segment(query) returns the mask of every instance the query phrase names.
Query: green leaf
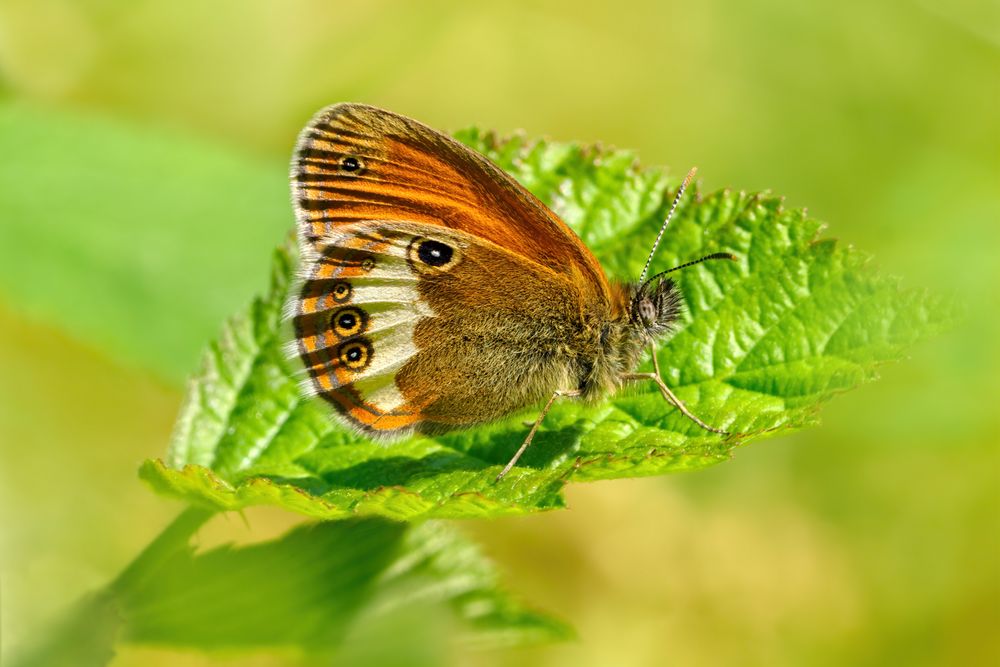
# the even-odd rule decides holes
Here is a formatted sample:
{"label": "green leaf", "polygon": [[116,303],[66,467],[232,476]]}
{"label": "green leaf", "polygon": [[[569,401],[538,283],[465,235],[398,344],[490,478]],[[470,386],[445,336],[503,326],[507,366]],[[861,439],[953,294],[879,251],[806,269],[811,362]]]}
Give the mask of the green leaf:
{"label": "green leaf", "polygon": [[[255,303],[248,315],[229,324],[207,355],[201,375],[194,380],[166,462],[148,461],[140,475],[159,491],[216,509],[233,510],[260,504],[278,505],[313,517],[379,516],[405,520],[434,517],[489,517],[562,507],[561,489],[568,481],[620,478],[702,468],[727,460],[734,448],[749,441],[815,423],[818,407],[832,396],[874,378],[878,364],[898,358],[909,345],[946,325],[951,315],[946,303],[876,274],[863,254],[819,236],[822,225],[800,211],[784,209],[776,196],[728,191],[685,197],[653,265],[663,269],[712,251],[732,251],[740,261],[704,263],[677,274],[688,307],[681,330],[660,348],[659,359],[667,383],[703,420],[739,435],[725,437],[706,432],[665,403],[654,387],[637,385],[596,405],[557,401],[520,465],[498,484],[493,479],[523,439],[535,411],[527,411],[502,422],[432,438],[418,437],[390,446],[377,445],[337,425],[321,403],[300,397],[296,364],[284,359],[280,348],[288,335],[281,325],[281,308],[288,294],[293,265],[286,250],[277,254],[270,293]],[[581,236],[614,278],[637,276],[672,198],[664,172],[639,168],[632,153],[496,137],[468,130],[460,139],[493,158],[557,211]]]}
{"label": "green leaf", "polygon": [[124,588],[118,598],[123,641],[141,644],[184,646],[206,650],[227,649],[295,648],[312,654],[336,651],[354,623],[392,614],[406,607],[425,609],[445,604],[461,622],[465,640],[474,644],[521,643],[566,638],[572,633],[562,623],[524,608],[498,586],[498,575],[478,549],[447,526],[430,522],[414,526],[377,519],[362,519],[300,526],[276,540],[239,547],[225,546],[197,554],[190,549],[179,550],[157,569],[157,574]]}
{"label": "green leaf", "polygon": [[13,102],[0,103],[0,242],[0,293],[5,301],[35,318],[53,322],[72,335],[123,360],[154,371],[166,379],[182,382],[204,342],[217,331],[220,320],[266,285],[266,258],[271,248],[287,235],[293,220],[288,202],[285,167],[185,137],[135,128],[106,119]]}
{"label": "green leaf", "polygon": [[86,595],[66,612],[63,618],[38,636],[31,645],[22,648],[14,655],[12,663],[15,667],[103,667],[111,662],[114,656],[113,646],[120,634],[121,620],[114,597],[104,592]]}
{"label": "green leaf", "polygon": [[337,653],[358,624],[384,629],[409,617],[408,625],[427,625],[414,619],[442,610],[456,622],[458,640],[477,647],[535,643],[570,638],[573,630],[560,621],[526,607],[503,588],[495,568],[473,544],[448,525],[432,522],[409,524],[370,518],[299,526],[277,539],[243,546],[226,545],[198,553],[188,544],[189,536],[212,514],[191,508],[179,516],[124,572],[103,590],[82,599],[32,645],[21,649],[14,662],[17,666],[105,665],[113,658],[116,644],[127,643],[230,651],[287,650],[313,655]]}

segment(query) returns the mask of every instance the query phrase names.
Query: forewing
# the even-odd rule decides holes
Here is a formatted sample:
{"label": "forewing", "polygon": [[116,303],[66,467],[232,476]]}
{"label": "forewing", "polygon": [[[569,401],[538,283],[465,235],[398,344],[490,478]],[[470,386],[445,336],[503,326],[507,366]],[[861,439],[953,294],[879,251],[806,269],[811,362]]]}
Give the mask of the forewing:
{"label": "forewing", "polygon": [[491,242],[578,284],[582,292],[607,302],[609,289],[600,265],[575,234],[560,219],[518,183],[484,157],[444,135],[413,120],[385,110],[357,104],[339,104],[321,111],[301,133],[292,169],[293,195],[303,247],[315,249],[322,240],[343,226],[371,220],[401,220],[448,227]]}

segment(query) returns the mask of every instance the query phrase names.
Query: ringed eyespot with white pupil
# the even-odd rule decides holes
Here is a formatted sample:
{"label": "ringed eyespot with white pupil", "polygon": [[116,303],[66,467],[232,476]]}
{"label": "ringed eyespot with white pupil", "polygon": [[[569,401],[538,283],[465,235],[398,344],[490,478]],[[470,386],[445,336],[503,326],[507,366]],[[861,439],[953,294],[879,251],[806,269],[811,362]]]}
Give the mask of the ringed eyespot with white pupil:
{"label": "ringed eyespot with white pupil", "polygon": [[367,367],[371,359],[371,347],[367,340],[361,339],[348,342],[340,346],[338,353],[338,358],[341,364],[353,371],[360,371]]}
{"label": "ringed eyespot with white pupil", "polygon": [[441,271],[448,270],[456,264],[459,258],[459,253],[454,247],[438,240],[423,238],[417,238],[411,242],[408,253],[410,262],[416,269],[425,271],[430,270],[436,270]]}
{"label": "ringed eyespot with white pupil", "polygon": [[364,164],[360,159],[354,156],[344,156],[340,162],[340,167],[342,171],[352,174],[357,174],[364,170]]}
{"label": "ringed eyespot with white pupil", "polygon": [[342,338],[346,338],[360,333],[365,329],[367,322],[367,317],[364,311],[353,307],[349,307],[338,310],[331,316],[331,325],[337,335]]}
{"label": "ringed eyespot with white pupil", "polygon": [[420,243],[417,250],[418,258],[424,263],[430,266],[439,267],[449,263],[453,255],[453,249],[449,246],[443,243],[432,240],[428,240]]}

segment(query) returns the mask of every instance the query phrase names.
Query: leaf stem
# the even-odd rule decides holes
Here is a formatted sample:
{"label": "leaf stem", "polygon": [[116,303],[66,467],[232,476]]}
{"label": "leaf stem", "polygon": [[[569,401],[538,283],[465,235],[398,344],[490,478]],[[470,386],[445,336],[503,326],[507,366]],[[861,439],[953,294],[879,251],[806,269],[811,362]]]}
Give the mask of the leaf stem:
{"label": "leaf stem", "polygon": [[13,664],[17,667],[52,667],[71,664],[75,667],[106,665],[114,655],[114,648],[122,623],[127,621],[121,617],[119,599],[149,576],[155,576],[161,565],[180,549],[186,548],[190,537],[215,514],[212,510],[191,506],[182,512],[110,582],[102,589],[86,595],[65,612],[50,628],[35,645],[24,647],[14,657]]}
{"label": "leaf stem", "polygon": [[140,583],[143,578],[156,571],[158,566],[179,550],[186,547],[191,536],[216,513],[212,510],[194,506],[190,506],[179,515],[133,560],[122,571],[106,588],[110,593],[119,594]]}

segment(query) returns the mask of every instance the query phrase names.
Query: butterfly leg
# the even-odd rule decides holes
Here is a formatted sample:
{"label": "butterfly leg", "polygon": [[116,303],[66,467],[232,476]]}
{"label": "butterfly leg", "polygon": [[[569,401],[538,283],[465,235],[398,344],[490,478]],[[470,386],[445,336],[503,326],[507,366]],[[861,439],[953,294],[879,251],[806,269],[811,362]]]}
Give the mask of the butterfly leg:
{"label": "butterfly leg", "polygon": [[663,380],[661,376],[655,346],[650,345],[654,369],[654,373],[636,373],[623,375],[623,379],[632,381],[645,380],[651,380],[656,383],[661,393],[666,400],[685,416],[706,430],[715,433],[729,436],[729,432],[710,426],[693,414],[686,406],[669,388]]}
{"label": "butterfly leg", "polygon": [[556,399],[562,397],[572,397],[581,395],[580,390],[557,390],[549,399],[542,410],[522,444],[511,459],[497,476],[495,480],[497,483],[509,472],[529,446],[542,422]]}
{"label": "butterfly leg", "polygon": [[623,379],[632,381],[645,380],[651,380],[655,382],[664,398],[679,411],[685,416],[707,431],[723,435],[729,435],[729,432],[715,428],[707,424],[692,413],[680,399],[670,390],[662,379],[656,373],[636,373],[623,375]]}
{"label": "butterfly leg", "polygon": [[657,354],[656,346],[654,344],[650,344],[650,349],[653,367],[654,367],[654,372],[657,377],[662,377],[660,370]]}

